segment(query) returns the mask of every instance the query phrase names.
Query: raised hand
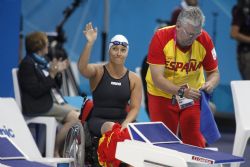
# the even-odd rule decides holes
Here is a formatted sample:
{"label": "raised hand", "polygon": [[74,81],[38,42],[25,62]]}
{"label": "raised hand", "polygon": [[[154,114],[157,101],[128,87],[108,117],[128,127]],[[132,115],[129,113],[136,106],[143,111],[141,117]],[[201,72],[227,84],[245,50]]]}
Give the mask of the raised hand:
{"label": "raised hand", "polygon": [[90,21],[87,25],[86,23],[85,30],[83,32],[89,43],[90,42],[92,43],[96,40],[97,36],[97,28],[93,28],[92,24]]}

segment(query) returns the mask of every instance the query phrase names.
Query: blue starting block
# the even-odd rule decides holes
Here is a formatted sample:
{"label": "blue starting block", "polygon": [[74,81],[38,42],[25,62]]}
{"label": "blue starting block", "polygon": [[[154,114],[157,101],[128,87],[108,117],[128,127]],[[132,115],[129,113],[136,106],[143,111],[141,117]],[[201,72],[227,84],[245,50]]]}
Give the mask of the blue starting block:
{"label": "blue starting block", "polygon": [[[185,161],[188,167],[188,164],[209,165],[218,165],[234,163],[244,163],[244,158],[221,152],[202,148],[186,144],[185,144],[174,134],[170,131],[166,125],[161,122],[145,122],[143,123],[131,123],[127,126],[132,140],[127,140],[123,142],[119,142],[117,146],[116,154],[116,158],[117,158],[131,165],[136,166],[145,166],[145,162],[152,162],[152,164],[158,164],[158,166],[170,165],[181,166],[177,164],[169,163],[159,158],[163,153],[165,157],[170,156],[174,158],[178,158]],[[156,154],[159,155],[154,157],[158,160],[155,160],[150,157],[154,156],[149,154]],[[133,154],[133,147],[135,150],[136,154]],[[162,161],[161,163],[157,161]]]}
{"label": "blue starting block", "polygon": [[18,148],[9,138],[0,136],[0,166],[4,166],[21,167],[28,167],[32,166],[33,167],[52,167],[41,163],[36,162],[27,160],[27,156],[19,149]]}

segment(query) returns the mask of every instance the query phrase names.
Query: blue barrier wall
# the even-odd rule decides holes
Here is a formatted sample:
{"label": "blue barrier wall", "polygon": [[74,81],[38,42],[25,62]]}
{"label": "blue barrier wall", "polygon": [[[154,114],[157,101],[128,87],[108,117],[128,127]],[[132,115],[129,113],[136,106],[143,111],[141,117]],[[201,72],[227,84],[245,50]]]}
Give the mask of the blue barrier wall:
{"label": "blue barrier wall", "polygon": [[[169,19],[172,11],[181,1],[161,0],[109,0],[109,19],[107,36],[109,40],[114,35],[118,33],[124,34],[128,39],[130,43],[130,47],[129,56],[126,63],[129,69],[133,70],[138,66],[140,66],[143,59],[147,52],[149,43],[153,34],[154,29],[157,26],[156,19]],[[215,91],[212,98],[216,100],[218,111],[233,111],[232,106],[231,99],[230,81],[240,79],[236,61],[236,42],[230,38],[231,11],[232,7],[236,2],[236,0],[219,1],[217,0],[200,0],[200,6],[206,17],[205,28],[214,40],[218,56],[221,75],[221,83]],[[82,30],[87,22],[92,21],[94,25],[98,27],[99,34],[92,53],[90,61],[97,62],[101,60],[102,39],[101,34],[104,30],[104,4],[105,0],[81,0],[80,6],[74,12],[65,23],[64,28],[67,41],[64,45],[69,57],[73,61],[77,61],[82,50],[83,46],[86,41],[83,35]],[[72,4],[73,0],[64,1],[58,0],[38,0],[34,1],[26,0],[22,0],[23,31],[25,35],[32,31],[44,31],[48,32],[55,31],[56,26],[63,20],[63,11]],[[87,80],[81,77],[81,89],[90,94],[89,86]],[[17,35],[13,42],[9,44],[13,52],[18,48],[15,42],[18,36],[17,32],[10,35]],[[18,18],[16,18],[14,26],[5,26],[8,31],[12,28],[17,28],[18,22]],[[2,0],[1,3],[14,3],[14,0]],[[10,71],[7,71],[2,74],[7,75],[6,78],[10,78]],[[221,105],[221,104],[230,102],[230,105]],[[14,66],[16,62],[7,65]],[[10,12],[9,17],[14,14]],[[6,84],[10,87],[10,82]]]}
{"label": "blue barrier wall", "polygon": [[19,38],[19,31],[20,27],[19,25],[21,9],[21,0],[1,0],[0,3],[0,20],[1,24],[0,29],[0,59],[1,57],[0,66],[0,97],[13,97],[13,88],[11,70],[12,68],[17,66],[18,62],[18,58]]}

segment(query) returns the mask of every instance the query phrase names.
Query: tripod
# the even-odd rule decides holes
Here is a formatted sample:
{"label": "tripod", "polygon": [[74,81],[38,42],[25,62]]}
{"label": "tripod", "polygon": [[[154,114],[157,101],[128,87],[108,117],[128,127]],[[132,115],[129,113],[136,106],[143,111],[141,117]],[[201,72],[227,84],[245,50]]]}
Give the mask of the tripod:
{"label": "tripod", "polygon": [[[64,34],[63,26],[68,19],[75,10],[80,4],[82,0],[74,0],[72,4],[63,11],[64,17],[62,21],[60,22],[56,28],[56,35],[52,36],[48,35],[50,42],[48,57],[52,60],[54,58],[60,59],[65,60],[63,59],[68,59],[68,57],[67,53],[63,47],[63,45],[66,41],[65,32]],[[72,64],[70,63],[68,68],[63,72],[62,73],[63,82],[62,83],[62,94],[65,96],[74,96],[79,95],[83,96],[87,95],[85,93],[80,91],[79,85],[77,83],[74,74],[73,76]]]}

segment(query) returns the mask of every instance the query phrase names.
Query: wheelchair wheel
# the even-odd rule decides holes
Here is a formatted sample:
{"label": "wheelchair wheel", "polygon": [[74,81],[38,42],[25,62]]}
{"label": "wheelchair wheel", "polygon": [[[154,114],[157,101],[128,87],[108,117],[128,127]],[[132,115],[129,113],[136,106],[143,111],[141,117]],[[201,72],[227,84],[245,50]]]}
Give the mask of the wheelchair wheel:
{"label": "wheelchair wheel", "polygon": [[66,158],[73,158],[74,160],[71,165],[73,167],[84,167],[85,157],[85,136],[83,127],[81,123],[80,122],[75,124],[74,124],[70,129],[66,137],[64,146],[63,157]]}

